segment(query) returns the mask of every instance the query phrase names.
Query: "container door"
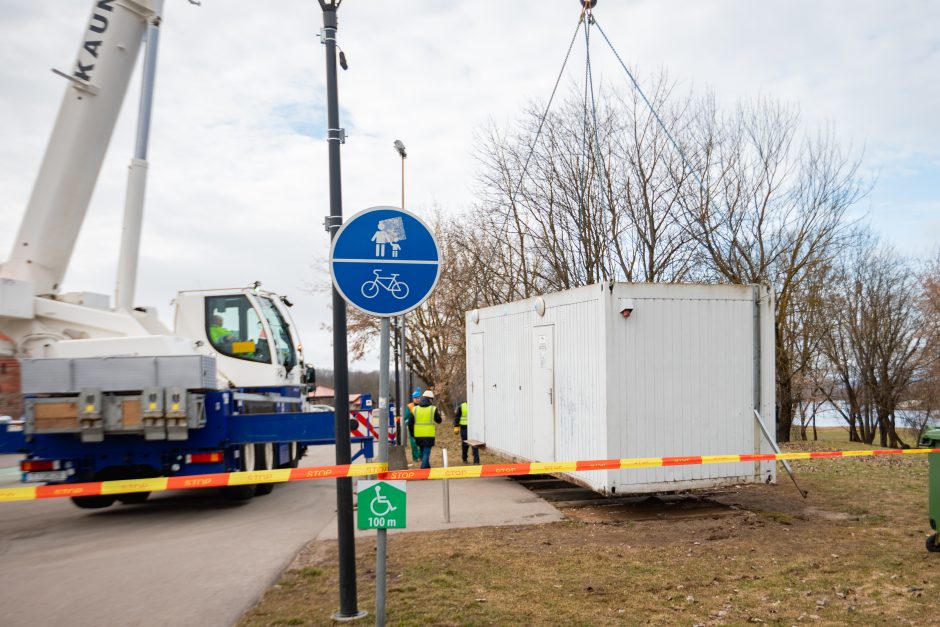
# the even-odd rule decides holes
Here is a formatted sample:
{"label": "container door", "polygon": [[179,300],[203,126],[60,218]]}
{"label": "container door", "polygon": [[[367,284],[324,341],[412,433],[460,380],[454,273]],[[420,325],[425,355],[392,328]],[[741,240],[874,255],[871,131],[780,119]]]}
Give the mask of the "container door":
{"label": "container door", "polygon": [[533,357],[533,429],[532,440],[534,444],[533,452],[536,460],[544,462],[555,461],[555,397],[554,374],[554,325],[533,326],[532,335]]}
{"label": "container door", "polygon": [[468,435],[470,439],[475,439],[485,442],[485,422],[486,418],[485,405],[486,391],[484,385],[484,333],[475,333],[470,335],[468,385],[467,395],[470,414],[468,429]]}

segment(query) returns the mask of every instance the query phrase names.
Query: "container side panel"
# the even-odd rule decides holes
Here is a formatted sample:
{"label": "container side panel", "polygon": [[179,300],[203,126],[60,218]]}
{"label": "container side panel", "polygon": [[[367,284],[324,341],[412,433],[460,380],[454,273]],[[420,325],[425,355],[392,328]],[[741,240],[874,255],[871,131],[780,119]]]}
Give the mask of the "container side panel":
{"label": "container side panel", "polygon": [[[760,318],[761,378],[761,413],[765,423],[771,434],[776,434],[775,361],[774,299],[771,292],[766,288],[761,288]],[[770,477],[771,481],[776,481],[776,474],[777,464],[773,462],[763,462],[759,465],[762,478]],[[760,443],[760,452],[768,453],[773,451],[771,445],[762,437],[755,436]]]}
{"label": "container side panel", "polygon": [[[554,322],[556,403],[555,412],[556,427],[555,460],[568,461],[607,458],[607,420],[605,392],[605,353],[600,349],[605,336],[601,306],[603,300],[596,297],[590,300],[556,306],[544,316]],[[595,489],[606,490],[607,475],[604,471],[571,473]]]}
{"label": "container side panel", "polygon": [[555,371],[554,324],[537,324],[531,330],[532,370],[532,384],[530,398],[530,408],[532,416],[532,427],[531,438],[533,442],[534,459],[544,462],[556,461],[555,449],[556,431],[556,410],[557,394],[555,388]]}
{"label": "container side panel", "polygon": [[[623,384],[609,393],[616,395],[622,411],[610,418],[624,420],[626,427],[621,436],[621,457],[648,457],[729,454],[754,451],[752,409],[753,400],[753,367],[752,354],[753,304],[737,299],[667,299],[645,298],[635,300],[635,309],[631,316],[614,325],[615,367]],[[739,476],[741,481],[753,480],[754,464],[721,464],[701,466],[660,467],[618,471],[617,492],[629,492],[636,484],[659,484],[664,491],[674,482],[703,481]]]}
{"label": "container side panel", "polygon": [[484,351],[484,332],[472,330],[467,334],[467,398],[472,418],[468,425],[468,438],[486,442],[486,429]]}
{"label": "container side panel", "polygon": [[526,312],[481,321],[484,330],[484,379],[486,420],[485,431],[487,444],[501,450],[514,451],[520,457],[531,458],[533,452],[531,434],[533,430],[532,417],[527,397],[531,378],[531,360],[528,349],[531,325]]}

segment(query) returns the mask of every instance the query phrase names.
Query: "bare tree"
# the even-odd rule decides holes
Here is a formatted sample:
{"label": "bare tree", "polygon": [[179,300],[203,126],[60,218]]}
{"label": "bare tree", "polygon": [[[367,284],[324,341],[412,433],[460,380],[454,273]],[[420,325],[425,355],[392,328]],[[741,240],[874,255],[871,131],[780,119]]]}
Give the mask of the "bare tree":
{"label": "bare tree", "polygon": [[870,444],[875,436],[875,424],[882,446],[908,446],[897,432],[897,412],[923,365],[925,336],[923,322],[917,306],[921,287],[909,263],[888,247],[879,245],[876,238],[870,237],[846,263],[837,283],[829,312],[833,323],[825,344],[827,354],[841,373],[849,406],[850,435]]}
{"label": "bare tree", "polygon": [[860,232],[856,245],[848,250],[831,277],[832,291],[825,302],[824,313],[830,324],[822,339],[821,349],[832,372],[828,378],[834,385],[819,385],[819,390],[824,393],[834,409],[838,411],[849,427],[850,441],[872,443],[877,431],[877,423],[871,410],[870,394],[865,381],[864,369],[867,356],[871,351],[867,334],[862,328],[864,324],[859,292],[848,287],[856,282],[856,270],[865,265],[875,246],[870,234]]}
{"label": "bare tree", "polygon": [[824,305],[832,274],[828,267],[821,267],[819,271],[800,284],[791,297],[792,309],[789,322],[791,331],[786,338],[789,343],[786,348],[794,357],[792,362],[801,364],[801,368],[794,372],[791,387],[799,420],[800,439],[807,440],[807,427],[812,426],[815,441],[819,435],[816,429],[816,415],[827,401],[825,386],[831,383],[821,346],[829,324]]}
{"label": "bare tree", "polygon": [[930,423],[940,412],[940,248],[937,248],[924,265],[920,273],[921,290],[918,301],[922,334],[922,344],[919,367],[915,375],[910,396],[912,412],[905,414],[905,425],[916,430],[916,435],[918,442]]}
{"label": "bare tree", "polygon": [[694,144],[698,148],[694,157],[701,175],[684,197],[690,227],[709,260],[717,279],[735,283],[767,283],[774,289],[776,306],[775,316],[778,423],[777,440],[788,441],[794,418],[795,401],[794,378],[806,372],[808,352],[793,350],[801,342],[794,336],[802,333],[799,298],[809,293],[802,286],[824,274],[841,249],[852,239],[852,228],[846,212],[863,194],[857,174],[858,162],[848,157],[829,132],[803,139],[799,133],[799,116],[795,110],[766,99],[749,106],[742,106],[731,116],[721,117],[713,104],[702,108]]}
{"label": "bare tree", "polygon": [[[541,110],[533,107],[525,113],[520,130],[510,137],[490,128],[478,157],[481,164],[481,220],[491,228],[505,252],[497,258],[497,265],[520,278],[516,297],[527,297],[544,290],[560,290],[608,280],[643,281],[676,281],[692,279],[697,246],[685,224],[678,205],[680,190],[691,174],[658,122],[635,94],[629,98],[600,92],[596,109],[586,108],[582,97],[576,93],[543,119]],[[651,97],[661,116],[678,129],[690,101],[687,97],[671,102],[672,86],[665,75],[656,78]]]}

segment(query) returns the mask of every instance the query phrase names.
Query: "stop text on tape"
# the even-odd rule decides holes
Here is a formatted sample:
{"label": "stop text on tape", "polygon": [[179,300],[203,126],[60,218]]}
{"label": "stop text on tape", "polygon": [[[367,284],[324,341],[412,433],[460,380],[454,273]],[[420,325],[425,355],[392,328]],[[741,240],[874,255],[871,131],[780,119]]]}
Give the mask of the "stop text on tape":
{"label": "stop text on tape", "polygon": [[280,483],[374,475],[381,480],[435,480],[566,473],[597,470],[618,470],[727,463],[765,462],[895,455],[919,455],[940,452],[940,448],[920,448],[916,449],[891,449],[726,455],[661,457],[549,462],[494,464],[423,469],[387,470],[387,463],[370,463],[181,476],[6,488],[0,488],[0,502],[7,502],[54,498],[92,496],[207,488],[266,483]]}

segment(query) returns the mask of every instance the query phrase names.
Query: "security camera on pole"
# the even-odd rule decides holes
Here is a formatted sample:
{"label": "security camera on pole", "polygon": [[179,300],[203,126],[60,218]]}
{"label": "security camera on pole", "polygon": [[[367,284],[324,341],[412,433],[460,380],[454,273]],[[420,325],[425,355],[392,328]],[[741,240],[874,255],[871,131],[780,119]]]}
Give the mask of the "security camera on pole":
{"label": "security camera on pole", "polygon": [[[389,381],[389,359],[390,317],[399,316],[416,308],[430,296],[440,276],[440,255],[436,239],[430,228],[414,214],[395,207],[380,206],[364,210],[351,217],[339,230],[333,240],[330,253],[330,267],[335,289],[348,303],[370,315],[381,317],[378,462],[388,463]],[[379,482],[376,490],[360,491],[360,495],[367,494],[372,500],[367,505],[374,516],[360,516],[360,528],[377,528],[376,601],[376,625],[384,625],[385,617],[387,526],[403,527],[405,523],[389,516],[400,508],[392,501],[386,501],[388,495],[404,489],[404,483],[395,486],[389,482]],[[360,496],[360,512],[364,511]]]}

